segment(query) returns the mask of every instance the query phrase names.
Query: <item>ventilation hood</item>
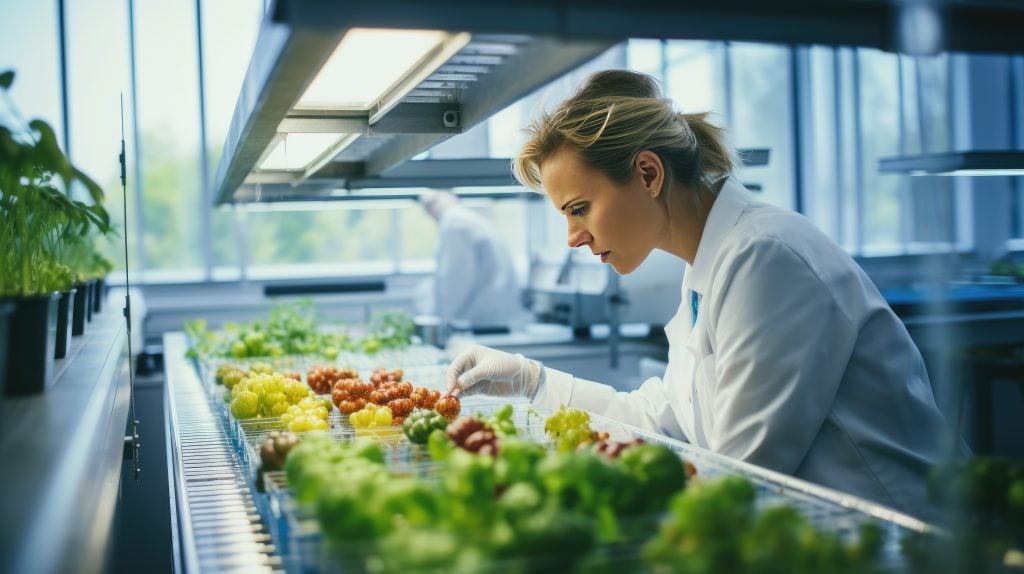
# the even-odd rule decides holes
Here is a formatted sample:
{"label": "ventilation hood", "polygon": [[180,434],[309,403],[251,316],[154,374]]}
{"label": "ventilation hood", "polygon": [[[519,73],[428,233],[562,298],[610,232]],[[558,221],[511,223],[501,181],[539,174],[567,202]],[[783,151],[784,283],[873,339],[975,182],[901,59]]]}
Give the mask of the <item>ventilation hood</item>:
{"label": "ventilation hood", "polygon": [[[1024,52],[1024,14],[1018,4],[996,0],[969,2],[949,0],[924,3],[893,0],[795,0],[787,3],[758,0],[694,0],[684,3],[673,0],[431,0],[366,0],[359,2],[319,0],[277,0],[264,19],[234,113],[213,185],[216,203],[331,198],[346,190],[409,179],[396,167],[447,138],[467,130],[517,100],[593,58],[626,38],[669,38],[866,46],[906,51],[939,49]],[[452,164],[426,164],[411,171],[436,176],[433,182],[453,181],[444,174],[467,172],[475,182],[511,182],[507,161],[479,162],[459,168]],[[904,25],[931,22],[939,44],[911,44]]]}

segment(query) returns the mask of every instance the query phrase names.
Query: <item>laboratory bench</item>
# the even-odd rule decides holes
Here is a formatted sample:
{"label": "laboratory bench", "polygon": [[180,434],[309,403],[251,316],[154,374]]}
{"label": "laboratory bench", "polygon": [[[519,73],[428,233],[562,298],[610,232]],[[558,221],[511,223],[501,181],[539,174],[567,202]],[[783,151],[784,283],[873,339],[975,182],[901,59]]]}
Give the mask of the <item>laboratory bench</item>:
{"label": "laboratory bench", "polygon": [[[241,568],[249,572],[272,571],[303,572],[335,570],[341,567],[327,548],[315,516],[292,495],[282,473],[264,473],[265,493],[256,489],[261,447],[274,421],[239,421],[230,415],[213,378],[216,368],[226,360],[194,360],[184,357],[189,343],[183,333],[170,333],[164,336],[169,477],[176,571],[201,572]],[[666,445],[695,467],[699,477],[743,476],[755,485],[759,507],[777,503],[793,504],[817,527],[831,531],[854,533],[867,520],[882,526],[883,560],[888,567],[903,569],[899,546],[904,535],[934,529],[922,521],[868,501],[709,452],[690,445],[592,415],[593,426],[621,440],[640,438],[648,442]],[[402,367],[417,386],[444,390],[447,357],[437,348],[415,346],[390,352],[383,358],[357,354],[346,356],[344,362],[355,366],[365,379],[374,366]],[[379,436],[390,471],[431,475],[434,464],[422,447],[411,443],[399,433]],[[530,421],[529,404],[521,399],[465,397],[462,412],[491,413],[504,403],[513,404],[515,424],[527,439],[545,443],[544,426]],[[359,433],[334,410],[330,434],[335,440],[350,441]],[[282,359],[299,372],[316,361],[297,357]],[[628,559],[639,565],[638,549]],[[585,344],[578,352],[590,353]]]}

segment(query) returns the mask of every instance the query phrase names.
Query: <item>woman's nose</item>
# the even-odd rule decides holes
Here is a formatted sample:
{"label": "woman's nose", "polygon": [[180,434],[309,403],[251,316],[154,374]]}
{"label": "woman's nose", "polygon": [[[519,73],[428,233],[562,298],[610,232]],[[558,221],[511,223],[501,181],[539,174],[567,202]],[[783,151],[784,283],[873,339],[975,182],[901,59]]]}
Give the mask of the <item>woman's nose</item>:
{"label": "woman's nose", "polygon": [[575,228],[571,225],[570,225],[568,233],[568,245],[572,248],[580,247],[589,243],[592,241],[592,236],[585,229]]}

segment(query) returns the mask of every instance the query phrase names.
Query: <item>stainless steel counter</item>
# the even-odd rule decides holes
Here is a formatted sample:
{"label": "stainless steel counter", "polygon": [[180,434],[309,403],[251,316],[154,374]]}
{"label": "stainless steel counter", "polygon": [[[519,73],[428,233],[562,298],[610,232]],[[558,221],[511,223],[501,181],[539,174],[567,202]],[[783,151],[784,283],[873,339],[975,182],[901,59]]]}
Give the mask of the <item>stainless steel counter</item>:
{"label": "stainless steel counter", "polygon": [[0,481],[0,533],[0,572],[103,572],[121,475],[124,436],[130,405],[126,329],[120,310],[108,305],[88,326],[85,335],[73,339],[67,358],[56,361],[53,386],[39,395],[3,399],[0,422],[0,459],[5,462]]}
{"label": "stainless steel counter", "polygon": [[191,364],[185,360],[186,340],[182,333],[170,333],[164,339],[167,396],[165,414],[168,431],[168,466],[170,474],[172,531],[176,572],[223,571],[268,572],[279,569],[280,560],[257,511],[247,482],[220,417],[211,407],[210,398]]}

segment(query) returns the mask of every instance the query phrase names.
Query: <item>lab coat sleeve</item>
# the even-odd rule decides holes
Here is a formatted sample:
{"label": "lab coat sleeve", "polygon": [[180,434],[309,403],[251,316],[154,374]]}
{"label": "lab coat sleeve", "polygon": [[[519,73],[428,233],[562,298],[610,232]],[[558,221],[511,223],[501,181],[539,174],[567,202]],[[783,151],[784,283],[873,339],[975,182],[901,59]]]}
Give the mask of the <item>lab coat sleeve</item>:
{"label": "lab coat sleeve", "polygon": [[458,228],[444,227],[440,238],[436,279],[437,307],[437,314],[447,320],[456,319],[467,319],[459,315],[465,311],[468,302],[473,295],[472,291],[476,285],[475,276],[477,264],[475,257],[475,243],[466,231]]}
{"label": "lab coat sleeve", "polygon": [[714,351],[715,388],[711,391],[713,426],[707,440],[713,451],[785,473],[795,472],[828,416],[855,343],[858,330],[822,280],[798,253],[779,239],[761,237],[739,247],[716,276],[723,279],[714,282],[709,311],[717,347]]}
{"label": "lab coat sleeve", "polygon": [[653,377],[644,382],[640,388],[631,392],[616,391],[612,386],[574,377],[569,374],[550,368],[544,368],[543,380],[532,403],[544,409],[557,410],[562,405],[583,409],[595,414],[649,431],[685,440],[685,435],[679,425],[664,389],[664,383],[661,378]]}

